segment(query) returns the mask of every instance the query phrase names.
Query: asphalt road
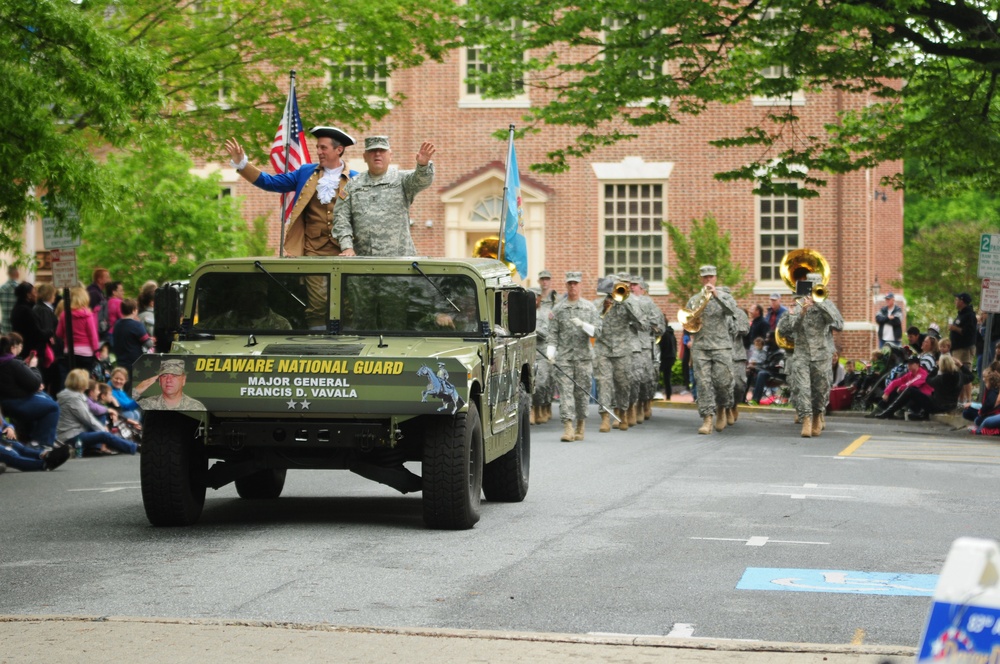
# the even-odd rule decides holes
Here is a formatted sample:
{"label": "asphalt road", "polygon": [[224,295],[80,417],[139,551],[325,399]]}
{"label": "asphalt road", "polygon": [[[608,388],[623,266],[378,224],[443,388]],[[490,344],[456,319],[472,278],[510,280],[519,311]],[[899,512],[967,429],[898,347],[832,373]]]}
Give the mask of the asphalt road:
{"label": "asphalt road", "polygon": [[[231,486],[210,493],[200,524],[180,530],[149,527],[141,505],[137,457],[75,459],[54,473],[8,473],[0,478],[4,535],[0,539],[0,614],[56,614],[286,621],[394,627],[430,627],[591,634],[661,635],[837,644],[917,645],[930,603],[926,592],[908,596],[873,593],[918,591],[927,586],[902,575],[938,574],[952,541],[959,536],[998,536],[1000,444],[933,424],[830,417],[828,430],[819,439],[802,439],[788,412],[745,413],[736,426],[707,437],[695,435],[700,421],[693,410],[656,409],[653,420],[627,432],[598,433],[595,413],[585,442],[560,443],[558,421],[532,428],[532,476],[528,498],[521,504],[483,504],[481,523],[468,532],[438,532],[423,528],[419,496],[405,496],[345,472],[290,471],[283,497],[271,502],[240,500]],[[739,587],[755,576],[782,579],[764,590]]]}

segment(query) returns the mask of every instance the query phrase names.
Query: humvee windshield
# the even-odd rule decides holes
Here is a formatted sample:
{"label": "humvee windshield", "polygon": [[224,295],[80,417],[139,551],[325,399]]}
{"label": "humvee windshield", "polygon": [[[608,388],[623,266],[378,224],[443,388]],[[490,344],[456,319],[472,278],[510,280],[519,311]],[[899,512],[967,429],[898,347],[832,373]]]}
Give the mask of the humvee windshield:
{"label": "humvee windshield", "polygon": [[364,334],[381,333],[459,336],[480,335],[483,328],[479,316],[476,284],[467,276],[412,275],[347,274],[343,276],[341,332],[349,334]]}
{"label": "humvee windshield", "polygon": [[286,274],[271,272],[271,276],[263,273],[211,273],[203,275],[195,284],[193,329],[199,331],[223,332],[227,331],[263,333],[297,330],[326,329],[329,308],[329,275]]}

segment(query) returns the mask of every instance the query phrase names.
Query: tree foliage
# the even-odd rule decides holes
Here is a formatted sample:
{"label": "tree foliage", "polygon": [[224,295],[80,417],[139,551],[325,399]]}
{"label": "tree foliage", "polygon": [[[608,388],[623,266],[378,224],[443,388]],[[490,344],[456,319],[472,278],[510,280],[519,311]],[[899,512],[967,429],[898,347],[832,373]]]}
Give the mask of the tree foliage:
{"label": "tree foliage", "polygon": [[[115,184],[94,156],[95,147],[126,145],[141,137],[143,124],[151,121],[163,100],[156,80],[161,71],[157,57],[140,48],[126,45],[72,3],[60,0],[5,0],[0,6],[0,137],[0,169],[6,174],[0,181],[0,251],[20,252],[21,233],[28,214],[49,215],[67,223],[67,214],[83,209],[113,205]],[[61,204],[46,210],[34,193],[47,190],[48,198]]]}
{"label": "tree foliage", "polygon": [[187,278],[198,264],[207,259],[249,254],[248,243],[253,241],[237,204],[232,198],[220,196],[220,177],[216,173],[206,178],[191,174],[192,160],[180,152],[165,147],[150,147],[140,152],[110,156],[106,166],[110,177],[117,183],[116,196],[123,212],[108,209],[86,213],[83,218],[82,246],[77,250],[82,279],[87,280],[90,270],[97,266],[108,268],[114,279],[123,281],[127,293],[134,297],[142,283],[150,279],[158,281]]}
{"label": "tree foliage", "polygon": [[[597,147],[635,136],[638,129],[698,115],[712,103],[731,104],[755,96],[787,98],[796,91],[829,88],[866,95],[864,107],[846,110],[822,132],[804,131],[793,105],[775,106],[755,126],[735,127],[732,134],[713,143],[720,147],[752,147],[757,157],[742,167],[717,174],[718,178],[752,180],[760,193],[792,193],[774,179],[799,181],[798,195],[815,195],[825,173],[843,173],[902,158],[920,158],[927,167],[908,181],[907,188],[935,192],[960,190],[972,184],[991,192],[1000,191],[1000,129],[998,125],[997,77],[1000,70],[1000,41],[995,4],[914,0],[833,0],[821,3],[804,0],[670,0],[607,0],[586,4],[541,0],[527,4],[510,0],[468,0],[466,42],[484,45],[489,70],[478,73],[477,81],[498,96],[509,90],[510,80],[522,79],[541,103],[527,114],[528,132],[551,124],[577,128],[575,140],[551,151],[539,170],[558,171],[567,168],[569,158],[585,155]],[[524,27],[512,33],[511,22],[522,20]],[[763,70],[780,68],[778,76],[764,76]],[[901,173],[891,180],[899,186]]]}
{"label": "tree foliage", "polygon": [[[107,216],[120,209],[116,168],[104,168],[100,156],[112,149],[143,149],[154,143],[180,147],[196,155],[218,158],[225,136],[241,135],[252,158],[261,159],[276,130],[288,91],[289,70],[299,71],[299,101],[304,123],[361,126],[384,115],[403,96],[382,90],[374,78],[445,55],[455,36],[454,5],[448,0],[345,1],[333,4],[316,0],[96,0],[8,0],[0,5],[0,97],[5,111],[0,118],[0,166],[8,175],[0,186],[0,251],[19,251],[24,221],[29,212],[57,217],[73,230],[78,230],[76,216]],[[59,205],[47,210],[32,194],[46,192]]]}
{"label": "tree foliage", "polygon": [[736,299],[748,295],[752,290],[752,283],[744,281],[748,270],[731,260],[730,248],[731,240],[728,232],[721,233],[716,220],[711,214],[700,220],[693,219],[689,236],[685,236],[679,227],[669,222],[664,222],[676,260],[672,267],[666,280],[671,300],[679,306],[684,307],[691,295],[702,289],[700,265],[711,264],[716,266],[718,275],[717,282],[720,286],[728,286]]}
{"label": "tree foliage", "polygon": [[[906,290],[910,311],[915,313],[920,321],[926,319],[941,321],[941,311],[954,312],[954,294],[965,291],[972,295],[974,307],[978,305],[981,282],[978,278],[978,253],[981,233],[995,232],[995,225],[981,221],[957,222],[921,229],[905,251],[903,271],[905,278],[901,284]],[[921,302],[925,303],[926,312],[921,310]]]}

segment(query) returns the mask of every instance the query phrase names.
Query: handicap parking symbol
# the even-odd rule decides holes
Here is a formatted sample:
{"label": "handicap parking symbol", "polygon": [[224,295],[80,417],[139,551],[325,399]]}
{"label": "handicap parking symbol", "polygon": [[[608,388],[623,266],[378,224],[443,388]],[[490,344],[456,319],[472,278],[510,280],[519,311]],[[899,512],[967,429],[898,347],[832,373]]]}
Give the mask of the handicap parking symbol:
{"label": "handicap parking symbol", "polygon": [[935,574],[915,574],[850,571],[770,568],[747,568],[735,588],[745,590],[774,590],[779,591],[908,596],[932,596],[939,577]]}

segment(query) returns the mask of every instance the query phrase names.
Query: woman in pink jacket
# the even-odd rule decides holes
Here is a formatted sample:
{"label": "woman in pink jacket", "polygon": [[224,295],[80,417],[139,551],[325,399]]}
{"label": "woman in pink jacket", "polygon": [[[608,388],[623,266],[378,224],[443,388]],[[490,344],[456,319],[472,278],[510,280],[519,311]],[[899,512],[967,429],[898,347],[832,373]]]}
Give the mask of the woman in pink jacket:
{"label": "woman in pink jacket", "polygon": [[915,410],[930,410],[931,406],[930,396],[933,392],[933,387],[926,382],[928,374],[926,370],[921,366],[919,357],[913,355],[907,361],[908,371],[888,384],[882,397],[883,409],[874,416],[880,419],[892,419],[896,412],[908,406]]}
{"label": "woman in pink jacket", "polygon": [[[93,367],[100,344],[98,336],[96,318],[89,306],[89,295],[84,288],[73,288],[70,292],[70,306],[72,326],[73,355],[71,368],[80,368],[85,369],[89,372]],[[56,336],[66,344],[66,313],[65,309],[59,318]],[[69,349],[67,344],[66,351],[68,357]]]}

